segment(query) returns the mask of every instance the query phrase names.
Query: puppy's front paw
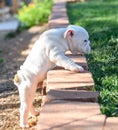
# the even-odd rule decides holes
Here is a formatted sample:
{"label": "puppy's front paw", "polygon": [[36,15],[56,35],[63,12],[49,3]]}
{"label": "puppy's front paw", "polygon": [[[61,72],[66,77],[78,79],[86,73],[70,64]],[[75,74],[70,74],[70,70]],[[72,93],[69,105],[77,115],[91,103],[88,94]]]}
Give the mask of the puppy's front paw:
{"label": "puppy's front paw", "polygon": [[76,72],[83,72],[84,70],[84,68],[78,65],[75,66],[70,68],[71,71]]}

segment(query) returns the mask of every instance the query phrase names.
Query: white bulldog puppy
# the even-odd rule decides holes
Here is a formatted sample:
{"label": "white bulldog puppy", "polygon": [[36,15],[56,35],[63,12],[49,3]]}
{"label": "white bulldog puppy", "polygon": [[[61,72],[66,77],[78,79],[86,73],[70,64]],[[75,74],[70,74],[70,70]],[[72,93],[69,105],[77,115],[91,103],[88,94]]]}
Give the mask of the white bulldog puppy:
{"label": "white bulldog puppy", "polygon": [[80,66],[73,62],[69,57],[65,56],[65,51],[70,51],[75,54],[79,52],[90,53],[91,47],[90,49],[90,45],[89,36],[86,30],[82,27],[73,25],[69,25],[67,28],[53,29],[47,31],[43,33],[39,39],[40,40],[37,40],[28,56],[23,64],[18,71],[14,78],[14,84],[18,87],[21,105],[20,108],[20,126],[24,128],[29,126],[27,120],[28,122],[28,116],[29,114],[36,115],[39,113],[33,108],[33,101],[35,96],[36,88],[37,90],[37,85],[41,83],[46,77],[48,71],[56,66],[60,66],[71,71],[80,72],[81,72],[85,70]]}

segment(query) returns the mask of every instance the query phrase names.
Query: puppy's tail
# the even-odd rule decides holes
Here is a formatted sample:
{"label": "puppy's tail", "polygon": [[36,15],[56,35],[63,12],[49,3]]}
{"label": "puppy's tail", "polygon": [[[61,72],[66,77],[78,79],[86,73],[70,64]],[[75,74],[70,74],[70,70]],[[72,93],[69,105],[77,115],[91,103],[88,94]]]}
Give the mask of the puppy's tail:
{"label": "puppy's tail", "polygon": [[13,79],[14,84],[20,84],[20,79],[18,75],[19,74],[15,74],[14,78]]}

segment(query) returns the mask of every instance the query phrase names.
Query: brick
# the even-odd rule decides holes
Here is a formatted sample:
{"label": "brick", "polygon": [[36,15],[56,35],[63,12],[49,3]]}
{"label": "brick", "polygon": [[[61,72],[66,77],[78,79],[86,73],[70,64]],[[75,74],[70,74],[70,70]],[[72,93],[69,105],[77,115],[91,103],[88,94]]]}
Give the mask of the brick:
{"label": "brick", "polygon": [[69,25],[69,21],[67,15],[65,5],[66,7],[66,1],[65,0],[57,1],[55,0],[54,7],[53,5],[52,13],[49,20],[49,28],[61,28],[59,27],[63,28],[61,27],[67,27]]}
{"label": "brick", "polygon": [[46,98],[47,101],[52,100],[64,100],[75,101],[90,102],[97,102],[98,98],[98,92],[88,91],[83,91],[69,90],[50,90],[47,94],[47,100]]}
{"label": "brick", "polygon": [[65,18],[63,20],[59,18],[58,19],[50,20],[49,25],[50,28],[60,28],[67,27],[69,23],[68,22]]}
{"label": "brick", "polygon": [[64,69],[60,70],[52,70],[47,73],[47,85],[48,89],[72,89],[87,90],[92,90],[94,86],[94,82],[92,76],[90,72],[86,71],[83,73],[77,73],[66,70],[62,70]]}
{"label": "brick", "polygon": [[100,114],[101,115],[95,115],[82,120],[71,122],[73,123],[66,124],[62,126],[60,128],[56,128],[53,130],[61,130],[59,129],[64,130],[103,130],[104,124],[105,116]]}
{"label": "brick", "polygon": [[[64,17],[65,20],[69,20],[68,19],[65,8],[61,7],[57,8],[59,7],[55,7],[54,9],[53,7],[52,13],[49,20],[50,23],[50,20],[55,20],[59,18],[63,20]],[[59,13],[60,8],[62,8],[60,12]],[[68,21],[67,21],[68,23],[70,22]]]}
{"label": "brick", "polygon": [[[78,123],[80,122],[80,128],[81,128],[81,124],[82,126],[84,125],[81,121],[87,120],[86,125],[86,129],[89,125],[90,127],[90,123],[87,123],[92,120],[93,120],[93,122],[92,126],[94,126],[94,122],[96,124],[92,118],[93,117],[97,115],[101,115],[100,109],[98,104],[96,103],[90,103],[74,102],[64,101],[56,100],[44,105],[42,110],[40,114],[39,121],[37,126],[37,130],[62,130],[66,128],[68,128],[70,130],[78,130]],[[91,117],[90,119],[88,118]],[[95,128],[94,130],[96,130]],[[80,130],[82,129],[79,129]]]}
{"label": "brick", "polygon": [[106,119],[106,122],[104,130],[118,130],[118,117],[110,117]]}

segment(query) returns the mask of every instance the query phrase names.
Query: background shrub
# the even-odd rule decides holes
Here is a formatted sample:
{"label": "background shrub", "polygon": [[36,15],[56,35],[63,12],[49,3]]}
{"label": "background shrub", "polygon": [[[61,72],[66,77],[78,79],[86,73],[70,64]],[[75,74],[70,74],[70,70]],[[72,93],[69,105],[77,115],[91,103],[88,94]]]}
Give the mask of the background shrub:
{"label": "background shrub", "polygon": [[20,22],[20,26],[23,28],[28,28],[35,25],[40,25],[48,21],[48,18],[51,12],[52,4],[53,4],[53,0],[45,0],[41,1],[37,0],[34,0],[34,2],[27,5],[26,5],[22,3],[22,8],[18,10],[18,13],[17,18],[18,18]]}

